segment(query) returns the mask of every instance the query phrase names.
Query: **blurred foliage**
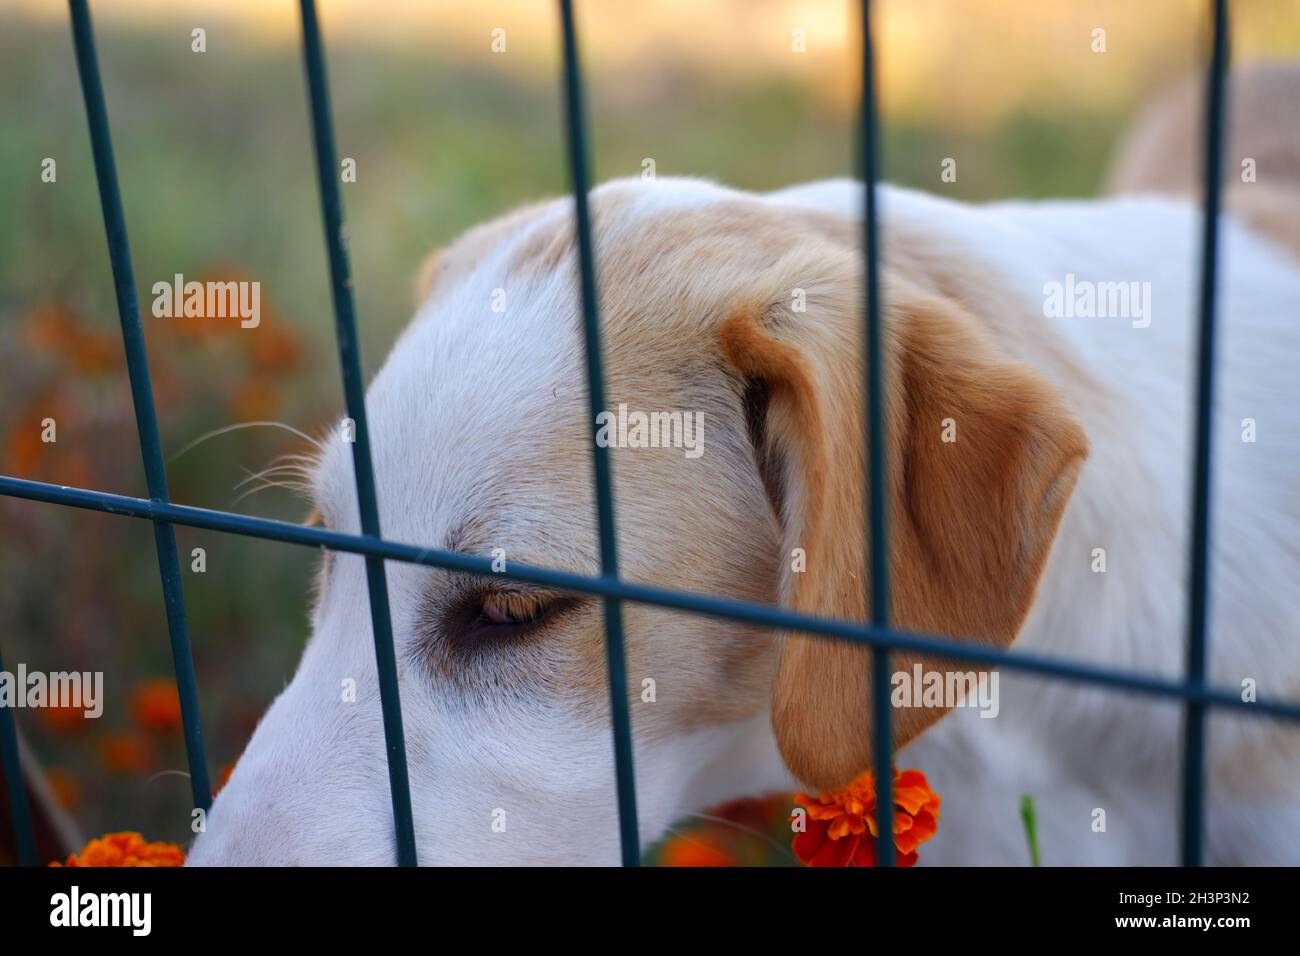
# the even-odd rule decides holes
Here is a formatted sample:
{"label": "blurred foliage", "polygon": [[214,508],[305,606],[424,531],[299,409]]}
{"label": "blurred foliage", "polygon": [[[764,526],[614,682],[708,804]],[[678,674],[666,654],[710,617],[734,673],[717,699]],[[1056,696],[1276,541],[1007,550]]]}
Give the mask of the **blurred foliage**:
{"label": "blurred foliage", "polygon": [[769,794],[761,796],[739,798],[681,821],[657,844],[649,849],[644,860],[645,865],[673,867],[792,867],[801,865],[791,849],[792,833],[791,815],[795,808],[791,794]]}
{"label": "blurred foliage", "polygon": [[[97,5],[99,50],[172,491],[177,501],[216,508],[236,508],[236,484],[279,454],[304,450],[286,433],[257,428],[214,437],[176,458],[181,448],[212,429],[264,417],[317,433],[342,409],[295,21],[212,17],[207,54],[189,51],[191,25],[160,4]],[[344,187],[364,361],[371,374],[413,308],[413,280],[423,257],[470,225],[566,187],[553,30],[539,38],[515,26],[512,40],[525,54],[508,64],[489,55],[480,5],[439,7],[441,20],[374,16],[373,6],[325,3],[329,66],[340,156],[356,159],[358,179]],[[86,125],[63,5],[0,1],[0,472],[134,495],[145,494]],[[735,31],[714,34],[714,47],[681,3],[586,4],[596,179],[639,174],[647,156],[661,175],[702,175],[756,191],[846,173],[852,161],[852,83],[841,5],[792,5],[816,10],[802,21],[780,20],[792,4],[695,7],[706,23],[735,22]],[[52,712],[19,715],[56,791],[88,835],[118,828],[182,842],[190,836],[182,741],[158,682],[172,673],[151,530],[145,522],[0,499],[0,640],[7,660],[36,670],[103,670],[106,714],[95,723]],[[1036,64],[1075,55],[1091,4],[885,4],[898,17],[883,54],[886,176],[895,181],[969,198],[1091,194],[1132,105],[1192,62],[1196,27],[1184,1],[1161,4],[1156,20],[1173,26],[1138,47],[1136,29],[1116,31],[1109,63],[1121,80],[1104,96],[1081,95],[1069,82],[1042,83],[1002,48],[1032,51]],[[315,556],[295,547],[177,527],[204,720],[214,778],[237,757],[261,712],[290,677],[307,633],[307,594]],[[182,273],[187,279],[255,278],[263,284],[261,326],[250,331],[220,320],[212,328],[154,317],[148,311],[151,284]],[[676,831],[655,859],[694,860],[706,849],[743,862],[789,862],[786,797],[741,819]],[[238,510],[298,521],[305,509],[289,493],[267,490],[238,503]],[[809,22],[833,40],[807,61],[790,60],[788,22]],[[405,42],[403,24],[421,38],[461,8],[473,29],[441,44]],[[747,31],[777,22],[779,40],[746,57]],[[1119,25],[1157,4],[1107,5]],[[749,849],[718,849],[724,832],[751,831]],[[959,180],[941,185],[937,172],[944,157],[960,157]],[[58,443],[40,441],[42,418],[58,420]],[[191,573],[188,554],[206,548],[207,573]],[[41,160],[57,160],[57,183],[41,183]],[[1260,0],[1261,17],[1295,6]],[[997,103],[987,111],[941,104]],[[1057,29],[1029,28],[1057,16]]]}

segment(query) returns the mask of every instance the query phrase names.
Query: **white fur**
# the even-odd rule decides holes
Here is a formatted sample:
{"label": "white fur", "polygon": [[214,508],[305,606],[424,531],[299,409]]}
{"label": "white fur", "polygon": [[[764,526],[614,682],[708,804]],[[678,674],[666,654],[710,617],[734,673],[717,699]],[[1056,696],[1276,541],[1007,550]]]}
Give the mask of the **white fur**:
{"label": "white fur", "polygon": [[[921,228],[952,255],[980,262],[1022,299],[1008,310],[1049,327],[1080,374],[1065,376],[1045,358],[1042,371],[1065,395],[1092,445],[1018,649],[1177,678],[1184,668],[1199,213],[1191,206],[1155,199],[968,205],[883,187],[883,237],[898,222]],[[496,489],[481,479],[549,434],[581,427],[580,353],[573,323],[555,318],[574,312],[571,266],[510,294],[519,307],[497,322],[487,306],[508,239],[473,272],[425,305],[375,380],[368,397],[384,531],[397,540],[437,542],[468,509],[492,512],[524,539],[566,550],[571,568],[596,571],[591,500],[550,501],[544,468],[525,488]],[[1015,864],[1026,859],[1018,808],[1021,792],[1035,795],[1045,863],[1171,864],[1177,860],[1182,707],[1127,694],[1002,672],[999,718],[960,708],[900,754],[899,766],[924,769],[944,801],[939,835],[920,852],[924,863]],[[1225,217],[1222,230],[1219,379],[1215,426],[1211,656],[1213,681],[1230,689],[1253,677],[1261,697],[1300,697],[1300,657],[1295,648],[1300,562],[1300,270],[1283,252]],[[422,863],[613,863],[618,858],[609,727],[542,693],[483,708],[433,684],[411,663],[408,634],[429,569],[388,564],[418,840]],[[395,856],[362,559],[340,554],[297,676],[266,715],[192,852],[191,863],[390,863]],[[1299,735],[1266,722],[1215,716],[1210,727],[1208,850],[1211,863],[1300,863]],[[791,787],[763,715],[750,721],[636,744],[642,840],[658,839],[674,820],[722,798]],[[1117,319],[1050,319],[1042,316],[1043,284],[1066,276],[1151,281],[1154,318],[1144,330]],[[332,441],[319,488],[332,527],[357,531],[348,446]],[[767,200],[858,216],[861,187],[832,181],[782,191]],[[644,207],[701,206],[737,194],[698,182],[659,180]],[[638,577],[637,528],[653,536],[654,508],[623,498],[632,529],[621,536],[629,577]],[[340,679],[351,675],[363,689],[359,704],[340,703]],[[1108,573],[1092,573],[1092,550],[1106,548]],[[1258,442],[1242,443],[1241,420],[1258,422]],[[505,834],[490,828],[497,808],[506,811]],[[1093,832],[1096,808],[1106,811],[1106,833]],[[547,216],[566,217],[571,207],[559,202]]]}

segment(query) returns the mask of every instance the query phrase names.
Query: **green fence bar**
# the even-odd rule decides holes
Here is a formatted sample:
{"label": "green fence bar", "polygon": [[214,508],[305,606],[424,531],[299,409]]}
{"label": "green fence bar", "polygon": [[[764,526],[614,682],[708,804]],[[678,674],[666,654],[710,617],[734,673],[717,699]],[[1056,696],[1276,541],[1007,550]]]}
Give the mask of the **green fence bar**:
{"label": "green fence bar", "polygon": [[[364,399],[364,389],[348,260],[344,243],[342,204],[320,31],[313,0],[300,0],[304,62],[309,94],[315,152],[331,281],[331,288],[347,413],[355,428],[352,452],[362,534],[378,539],[381,533]],[[392,805],[394,813],[398,863],[402,866],[416,866],[417,859],[397,671],[383,558],[368,554],[366,567]]]}
{"label": "green fence bar", "polygon": [[[19,864],[25,867],[34,867],[38,865],[35,836],[21,763],[21,758],[14,715],[10,707],[0,705],[0,765],[3,769]],[[4,661],[0,658],[0,672],[4,672]]]}
{"label": "green fence bar", "polygon": [[[595,441],[598,414],[605,410],[603,359],[601,350],[593,250],[588,207],[587,151],[576,37],[571,0],[560,0],[563,34],[564,81],[568,154],[574,197],[588,392],[593,440],[594,472],[602,575],[612,579],[618,578],[617,554],[612,487],[608,449]],[[632,743],[623,636],[621,606],[617,598],[608,596],[604,602],[607,666],[613,732],[617,795],[623,865],[639,867],[640,859]]]}
{"label": "green fence bar", "polygon": [[[890,616],[890,587],[888,539],[886,439],[883,338],[879,284],[879,250],[876,193],[878,174],[878,135],[870,0],[861,0],[862,88],[860,108],[860,156],[864,194],[863,227],[864,285],[864,407],[869,474],[866,502],[870,519],[870,551],[869,594],[870,621],[878,628],[888,628]],[[876,856],[878,866],[889,867],[894,865],[892,782],[892,717],[887,689],[890,683],[888,650],[881,648],[872,653],[872,723],[878,833]]]}
{"label": "green fence bar", "polygon": [[[90,15],[85,0],[70,0],[71,23],[79,75],[85,104],[135,414],[150,499],[164,503],[170,500],[132,265]],[[202,734],[196,681],[174,533],[170,522],[154,521],[154,536],[164,595],[173,663],[178,689],[194,807],[207,810],[211,803],[211,791]]]}
{"label": "green fence bar", "polygon": [[[1208,645],[1211,477],[1216,314],[1216,291],[1226,75],[1229,56],[1226,0],[1212,0],[1213,35],[1211,61],[1208,74],[1204,136],[1204,199],[1199,312],[1199,329],[1190,576],[1190,602],[1188,620],[1187,675],[1189,682],[1198,685],[1205,683]],[[1205,709],[1202,703],[1190,699],[1185,712],[1182,809],[1182,862],[1184,866],[1201,866],[1204,805],[1204,769],[1206,740]]]}

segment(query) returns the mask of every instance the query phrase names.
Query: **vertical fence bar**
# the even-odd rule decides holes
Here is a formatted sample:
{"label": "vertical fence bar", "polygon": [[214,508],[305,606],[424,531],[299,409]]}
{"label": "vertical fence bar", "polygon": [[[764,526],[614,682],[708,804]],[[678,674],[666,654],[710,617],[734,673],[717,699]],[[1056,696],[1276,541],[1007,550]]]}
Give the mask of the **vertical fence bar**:
{"label": "vertical fence bar", "polygon": [[[1188,680],[1202,686],[1206,679],[1209,588],[1211,477],[1216,316],[1216,290],[1226,74],[1229,55],[1226,0],[1212,0],[1213,34],[1205,113],[1204,197],[1199,316],[1198,379],[1196,418],[1187,664]],[[1206,735],[1206,707],[1200,700],[1187,701],[1184,740],[1182,811],[1182,865],[1200,866],[1203,854],[1204,778]]]}
{"label": "vertical fence bar", "polygon": [[[11,708],[0,704],[0,764],[3,768],[19,863],[25,867],[33,867],[37,865],[35,836],[22,769],[15,719]],[[0,673],[4,672],[4,661],[0,658]]]}
{"label": "vertical fence bar", "polygon": [[[564,79],[569,163],[575,202],[575,221],[579,259],[587,379],[593,441],[594,468],[602,575],[617,579],[618,570],[611,474],[607,448],[595,441],[597,415],[605,409],[603,362],[600,339],[594,261],[587,196],[588,183],[587,154],[578,55],[571,0],[560,0],[563,35]],[[622,627],[622,606],[618,598],[604,599],[608,682],[610,696],[622,857],[624,866],[640,866],[640,852],[633,764],[633,754]]]}
{"label": "vertical fence bar", "polygon": [[[92,26],[86,0],[69,0],[76,58],[86,110],[136,420],[149,495],[155,502],[168,502],[169,495],[133,270],[105,103],[95,49]],[[194,807],[206,810],[211,806],[211,790],[202,735],[198,696],[173,526],[167,521],[154,521],[154,535],[164,595],[173,663],[178,689]]]}
{"label": "vertical fence bar", "polygon": [[[876,197],[878,170],[878,135],[876,109],[875,72],[871,23],[870,0],[861,0],[862,49],[862,90],[860,112],[860,158],[864,190],[863,249],[865,271],[864,292],[864,394],[869,473],[868,508],[870,519],[870,569],[869,580],[870,620],[873,625],[887,628],[890,616],[888,551],[886,437],[883,378],[884,374],[883,337],[879,291],[879,254]],[[888,867],[894,864],[892,793],[892,735],[889,696],[885,691],[889,684],[889,653],[883,647],[872,651],[872,710],[873,748],[877,801],[877,865]]]}
{"label": "vertical fence bar", "polygon": [[[380,539],[379,515],[365,407],[364,390],[349,266],[345,245],[342,208],[322,45],[314,0],[300,0],[304,54],[326,243],[347,414],[354,424],[352,452],[362,534]],[[399,866],[416,866],[417,860],[398,679],[383,558],[370,555],[365,558],[395,830]]]}

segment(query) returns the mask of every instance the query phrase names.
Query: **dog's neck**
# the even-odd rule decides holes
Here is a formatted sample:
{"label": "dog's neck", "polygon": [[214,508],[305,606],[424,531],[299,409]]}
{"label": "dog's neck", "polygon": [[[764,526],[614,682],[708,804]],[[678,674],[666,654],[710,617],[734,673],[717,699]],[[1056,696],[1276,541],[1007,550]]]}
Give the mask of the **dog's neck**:
{"label": "dog's neck", "polygon": [[775,792],[794,792],[801,788],[799,783],[792,777],[782,761],[771,726],[770,714],[765,710],[747,720],[706,731],[723,735],[727,739],[725,745],[717,749],[714,756],[697,769],[687,786],[684,801],[688,812],[694,812],[741,796],[758,796]]}

